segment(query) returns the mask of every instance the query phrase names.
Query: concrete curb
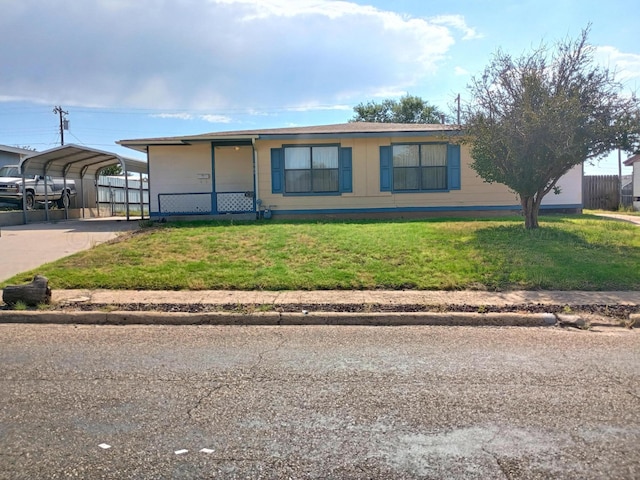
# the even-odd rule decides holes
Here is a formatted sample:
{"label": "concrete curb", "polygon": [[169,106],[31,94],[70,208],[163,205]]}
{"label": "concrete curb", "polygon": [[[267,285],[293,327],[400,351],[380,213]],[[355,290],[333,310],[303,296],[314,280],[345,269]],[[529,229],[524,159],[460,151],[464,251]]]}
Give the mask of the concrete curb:
{"label": "concrete curb", "polygon": [[0,311],[0,323],[49,324],[129,325],[269,325],[273,326],[294,325],[302,326],[307,325],[399,326],[420,325],[459,326],[521,326],[534,327],[555,325],[557,321],[556,315],[549,313],[535,313],[531,314],[509,313],[430,312],[408,313],[359,313],[325,312],[294,313],[260,312],[249,314],[220,312],[198,313],[146,312],[116,311],[109,312],[91,311],[87,312],[69,311]]}

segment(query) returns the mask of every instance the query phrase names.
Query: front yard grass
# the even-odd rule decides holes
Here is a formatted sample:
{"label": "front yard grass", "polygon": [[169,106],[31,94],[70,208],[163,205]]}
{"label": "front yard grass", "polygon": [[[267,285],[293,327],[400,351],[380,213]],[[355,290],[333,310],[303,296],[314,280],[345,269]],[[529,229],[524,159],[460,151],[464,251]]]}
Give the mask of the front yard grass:
{"label": "front yard grass", "polygon": [[101,245],[12,278],[5,285],[30,281],[36,272],[48,277],[53,288],[153,289],[243,289],[287,290],[342,289],[486,289],[631,290],[640,289],[640,229],[634,225],[587,215],[541,217],[541,229],[526,232],[521,217],[489,219],[455,219],[305,222],[277,220],[241,223],[211,222],[169,223],[146,228],[118,242]]}

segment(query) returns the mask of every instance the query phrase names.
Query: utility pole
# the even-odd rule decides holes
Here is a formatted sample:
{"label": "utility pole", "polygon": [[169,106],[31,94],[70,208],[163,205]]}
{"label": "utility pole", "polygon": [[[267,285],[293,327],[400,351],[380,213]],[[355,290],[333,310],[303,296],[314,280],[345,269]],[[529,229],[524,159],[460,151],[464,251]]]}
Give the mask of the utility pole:
{"label": "utility pole", "polygon": [[53,113],[59,115],[61,146],[64,145],[64,130],[68,130],[68,120],[62,117],[68,115],[68,112],[63,110],[61,106],[57,106],[53,108]]}
{"label": "utility pole", "polygon": [[457,105],[457,125],[460,126],[461,109],[460,102],[460,94],[458,94],[456,99]]}

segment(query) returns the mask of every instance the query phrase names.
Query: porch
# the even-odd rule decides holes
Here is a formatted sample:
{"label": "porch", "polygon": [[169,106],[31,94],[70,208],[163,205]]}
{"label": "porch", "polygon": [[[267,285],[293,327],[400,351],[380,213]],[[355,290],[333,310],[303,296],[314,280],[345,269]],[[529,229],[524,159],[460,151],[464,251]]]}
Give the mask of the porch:
{"label": "porch", "polygon": [[[151,149],[152,163],[150,177],[155,178],[171,168],[172,172],[167,182],[156,182],[157,188],[152,188],[153,203],[156,208],[152,207],[151,216],[169,217],[198,216],[229,218],[229,215],[238,215],[255,218],[256,209],[254,151],[251,141],[236,141],[230,144],[226,142],[212,142],[190,149],[178,148],[172,153],[171,158],[153,154],[153,148]],[[175,165],[179,161],[183,167],[176,171]]]}

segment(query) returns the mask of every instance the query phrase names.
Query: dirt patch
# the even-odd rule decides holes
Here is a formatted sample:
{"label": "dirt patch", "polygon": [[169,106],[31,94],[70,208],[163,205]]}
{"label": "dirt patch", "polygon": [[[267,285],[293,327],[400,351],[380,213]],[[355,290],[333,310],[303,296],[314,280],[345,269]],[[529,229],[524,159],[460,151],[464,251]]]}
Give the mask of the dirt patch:
{"label": "dirt patch", "polygon": [[442,304],[438,305],[408,304],[393,305],[385,304],[241,304],[234,303],[224,304],[211,304],[193,303],[187,304],[159,303],[96,304],[96,303],[73,302],[54,306],[52,309],[63,310],[93,311],[97,310],[108,311],[152,311],[190,313],[229,312],[246,313],[275,311],[273,312],[292,313],[304,311],[313,312],[378,313],[386,313],[397,312],[405,313],[428,312],[450,312],[495,313],[505,312],[518,313],[560,313],[580,315],[586,314],[619,319],[628,319],[630,314],[640,313],[640,305],[609,305],[603,304],[581,305],[520,304],[496,306],[483,306],[460,304]]}

